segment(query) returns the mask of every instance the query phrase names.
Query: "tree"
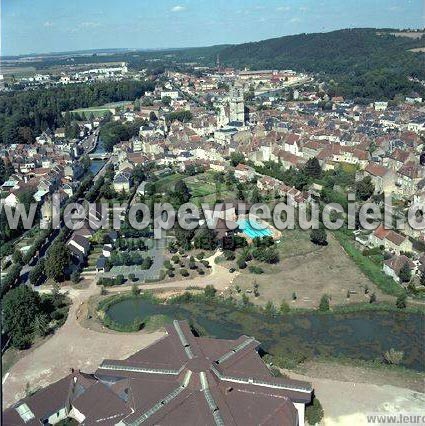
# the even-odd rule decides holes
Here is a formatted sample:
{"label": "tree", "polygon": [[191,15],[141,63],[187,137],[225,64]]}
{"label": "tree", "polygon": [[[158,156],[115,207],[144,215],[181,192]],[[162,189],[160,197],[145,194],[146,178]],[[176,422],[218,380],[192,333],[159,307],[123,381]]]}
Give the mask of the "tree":
{"label": "tree", "polygon": [[39,314],[35,317],[33,327],[36,334],[41,337],[45,336],[48,333],[49,329],[49,320],[46,314]]}
{"label": "tree", "polygon": [[325,229],[321,228],[319,229],[313,229],[310,233],[310,241],[317,245],[327,245],[327,235]]}
{"label": "tree", "polygon": [[5,163],[2,157],[0,157],[0,185],[4,183],[14,171],[13,168],[10,163]]}
{"label": "tree", "polygon": [[70,259],[70,252],[68,247],[61,241],[60,241],[53,244],[49,250],[47,260],[45,266],[45,270],[47,277],[59,282],[63,281],[65,273],[65,269],[68,267]]}
{"label": "tree", "polygon": [[425,286],[425,271],[424,269],[421,273],[420,278],[420,284],[423,286]]}
{"label": "tree", "polygon": [[80,277],[81,275],[79,271],[76,270],[72,272],[71,276],[71,280],[74,284],[78,284],[80,280]]}
{"label": "tree", "polygon": [[403,293],[399,295],[396,300],[396,307],[399,309],[405,309],[407,306],[407,297],[406,293]]}
{"label": "tree", "polygon": [[23,259],[22,252],[18,249],[16,250],[15,250],[13,254],[12,259],[15,264],[23,264]]}
{"label": "tree", "polygon": [[240,152],[235,152],[237,151],[233,152],[232,152],[230,156],[230,161],[233,167],[236,167],[238,164],[243,163],[245,162],[245,158],[243,154]]}
{"label": "tree", "polygon": [[304,173],[308,176],[314,179],[318,179],[320,178],[322,174],[322,170],[319,162],[315,156],[307,161],[304,167]]}
{"label": "tree", "polygon": [[402,283],[405,283],[410,281],[411,279],[411,270],[409,266],[408,262],[405,262],[399,272],[399,277]]}
{"label": "tree", "polygon": [[43,257],[37,263],[31,270],[29,274],[29,278],[31,285],[38,285],[45,276],[44,273],[44,266],[45,262]]}
{"label": "tree", "polygon": [[192,241],[194,237],[195,233],[195,230],[191,230],[189,229],[187,230],[182,228],[176,220],[176,222],[174,226],[174,231],[177,243],[185,250],[190,250],[192,245]]}
{"label": "tree", "polygon": [[131,288],[132,295],[134,295],[135,296],[140,294],[140,290],[136,284],[133,284]]}
{"label": "tree", "polygon": [[199,229],[195,234],[194,240],[194,244],[195,248],[206,250],[213,250],[216,248],[217,244],[216,235],[215,231],[206,227],[205,228]]}
{"label": "tree", "polygon": [[323,311],[329,311],[330,307],[329,302],[329,296],[327,295],[323,295],[321,298],[319,306],[319,311],[325,312]]}
{"label": "tree", "polygon": [[255,204],[256,203],[260,203],[261,201],[261,196],[257,187],[255,186],[253,190],[252,191],[250,199],[251,203]]}
{"label": "tree", "polygon": [[33,329],[33,324],[35,319],[41,312],[41,301],[39,295],[27,286],[20,286],[9,291],[3,298],[3,323],[4,329],[12,338],[11,342],[13,346],[20,348],[26,347],[30,342],[29,336]]}
{"label": "tree", "polygon": [[162,103],[166,106],[170,106],[172,100],[170,96],[165,96],[161,98]]}
{"label": "tree", "polygon": [[177,201],[179,205],[186,203],[190,200],[191,196],[189,189],[183,179],[180,180],[176,182],[172,196]]}
{"label": "tree", "polygon": [[357,199],[364,201],[368,200],[373,194],[375,189],[370,176],[365,176],[362,180],[358,181],[355,186],[355,191]]}
{"label": "tree", "polygon": [[215,297],[216,293],[216,289],[211,285],[207,285],[204,290],[204,294],[206,298],[210,299]]}
{"label": "tree", "polygon": [[59,301],[61,297],[60,292],[60,286],[58,282],[57,281],[53,281],[52,285],[52,289],[51,292],[52,298],[55,304]]}

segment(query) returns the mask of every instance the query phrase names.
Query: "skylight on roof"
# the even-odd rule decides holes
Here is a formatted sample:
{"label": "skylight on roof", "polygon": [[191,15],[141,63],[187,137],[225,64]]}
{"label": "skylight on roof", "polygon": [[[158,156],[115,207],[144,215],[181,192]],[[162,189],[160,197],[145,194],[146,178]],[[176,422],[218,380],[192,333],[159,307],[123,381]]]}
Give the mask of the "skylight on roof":
{"label": "skylight on roof", "polygon": [[17,406],[16,410],[24,422],[26,423],[35,418],[34,414],[33,413],[27,405],[25,402],[18,407]]}

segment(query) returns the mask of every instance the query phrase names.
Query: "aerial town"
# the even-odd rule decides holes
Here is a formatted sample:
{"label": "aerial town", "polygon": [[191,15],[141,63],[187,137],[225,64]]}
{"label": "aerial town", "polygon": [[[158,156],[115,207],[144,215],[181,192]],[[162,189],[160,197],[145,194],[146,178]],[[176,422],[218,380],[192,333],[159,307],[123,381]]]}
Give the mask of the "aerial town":
{"label": "aerial town", "polygon": [[[384,83],[345,83],[344,74],[325,72],[318,66],[275,66],[255,50],[236,50],[246,44],[179,51],[87,51],[40,55],[4,56],[0,73],[0,286],[2,305],[2,424],[7,425],[46,424],[69,425],[190,425],[359,425],[389,421],[388,417],[409,414],[406,424],[420,424],[424,401],[425,266],[425,77],[418,71],[396,85],[388,76]],[[357,29],[354,36],[411,48],[411,55],[423,55],[424,32]],[[353,37],[348,29],[322,37]],[[259,57],[256,67],[245,57],[246,52]]]}

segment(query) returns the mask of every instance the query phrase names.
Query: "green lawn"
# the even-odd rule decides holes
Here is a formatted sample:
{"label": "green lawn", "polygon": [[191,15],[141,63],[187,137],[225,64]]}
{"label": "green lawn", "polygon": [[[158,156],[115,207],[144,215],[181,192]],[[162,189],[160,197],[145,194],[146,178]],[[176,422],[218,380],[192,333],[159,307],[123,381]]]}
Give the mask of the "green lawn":
{"label": "green lawn", "polygon": [[352,237],[341,231],[335,231],[333,234],[349,256],[364,274],[385,293],[396,296],[400,295],[403,291],[402,287],[389,277],[382,272],[382,263],[377,261],[376,257],[373,259],[362,254],[355,246]]}
{"label": "green lawn", "polygon": [[179,173],[175,173],[161,178],[156,181],[155,184],[156,192],[159,193],[164,193],[169,191],[172,190],[177,181],[181,180],[184,177]]}

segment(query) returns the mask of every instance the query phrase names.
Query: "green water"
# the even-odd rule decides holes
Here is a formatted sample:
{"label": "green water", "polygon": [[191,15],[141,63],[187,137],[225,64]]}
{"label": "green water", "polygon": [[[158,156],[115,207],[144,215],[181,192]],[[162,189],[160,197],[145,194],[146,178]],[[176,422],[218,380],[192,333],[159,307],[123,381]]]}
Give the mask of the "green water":
{"label": "green water", "polygon": [[406,367],[420,371],[425,371],[424,351],[425,333],[425,316],[420,314],[396,312],[368,311],[344,314],[329,314],[307,313],[270,317],[260,313],[241,311],[232,306],[191,302],[171,305],[159,304],[142,298],[124,300],[113,305],[107,311],[107,315],[114,321],[120,324],[131,324],[136,317],[144,320],[153,315],[160,314],[165,315],[172,319],[188,319],[200,333],[219,338],[236,338],[242,334],[253,336],[262,343],[262,349],[274,354],[289,355],[304,354],[309,358],[316,356],[336,357],[341,356],[357,359],[370,360],[381,358],[384,351],[391,348],[404,351],[404,357],[401,364]]}

